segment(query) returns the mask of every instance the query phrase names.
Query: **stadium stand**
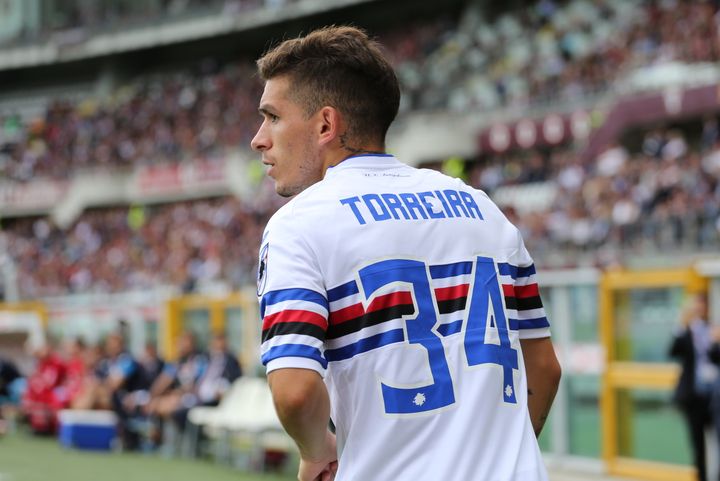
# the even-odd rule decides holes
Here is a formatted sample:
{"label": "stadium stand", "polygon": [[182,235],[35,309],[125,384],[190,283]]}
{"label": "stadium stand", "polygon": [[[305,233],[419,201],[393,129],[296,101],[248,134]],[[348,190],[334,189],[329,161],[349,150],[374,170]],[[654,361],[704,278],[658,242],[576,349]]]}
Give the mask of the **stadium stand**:
{"label": "stadium stand", "polygon": [[[703,145],[689,145],[679,130],[657,130],[647,133],[641,152],[628,153],[621,145],[610,148],[588,163],[581,162],[574,147],[519,153],[468,164],[470,182],[490,193],[510,185],[523,187],[512,195],[532,199],[532,211],[508,211],[540,259],[550,259],[559,248],[565,253],[565,267],[579,261],[568,254],[594,252],[593,265],[619,261],[612,253],[683,248],[689,252],[716,249],[720,243],[718,162],[720,143],[709,135],[708,121]],[[55,295],[68,292],[115,291],[142,289],[164,284],[181,286],[187,292],[219,280],[235,288],[252,281],[256,246],[273,206],[256,211],[232,196],[142,207],[122,207],[85,212],[67,231],[57,228],[49,218],[9,220],[5,228],[11,255],[18,264],[21,292],[28,297]],[[544,200],[527,193],[550,182],[552,189],[542,191]]]}
{"label": "stadium stand", "polygon": [[[659,5],[606,0],[594,3],[576,0],[564,5],[541,1],[534,9],[504,15],[490,23],[471,8],[461,24],[446,19],[406,27],[397,32],[380,33],[393,58],[405,90],[404,109],[408,111],[434,109],[495,109],[505,106],[522,108],[540,103],[570,101],[607,91],[630,67],[680,60],[690,63],[714,62],[720,58],[718,42],[704,42],[705,38],[717,38],[713,7],[708,3],[680,3],[681,12]],[[89,98],[78,103],[52,102],[42,117],[24,119],[11,112],[1,115],[0,172],[9,178],[26,181],[37,176],[65,177],[77,169],[89,168],[126,167],[143,163],[173,162],[222,155],[224,149],[247,145],[256,125],[255,102],[260,88],[250,60],[229,64],[218,72],[186,72],[158,78],[139,78],[105,99]],[[682,24],[674,21],[676,14],[686,19]]]}
{"label": "stadium stand", "polygon": [[20,129],[18,116],[10,114],[3,121],[2,150],[5,154],[3,173],[9,178],[24,181],[41,176],[63,178],[78,170],[89,169],[127,168],[140,164],[152,164],[202,158],[207,159],[222,155],[227,147],[248,144],[255,126],[256,108],[254,100],[259,94],[259,84],[252,76],[251,65],[231,66],[218,74],[201,76],[180,75],[155,81],[145,79],[119,89],[112,98],[101,101],[90,99],[75,104],[59,101],[49,105],[43,118],[32,119]]}
{"label": "stadium stand", "polygon": [[[719,149],[716,118],[706,121],[701,132],[693,132],[695,138],[702,137],[701,144],[689,145],[682,131],[674,129],[658,129],[645,133],[640,152],[630,153],[620,145],[612,146],[590,162],[582,162],[576,147],[550,149],[544,152],[536,150],[504,156],[492,156],[484,162],[473,163],[469,175],[472,184],[491,193],[504,186],[521,185],[523,190],[515,190],[514,195],[526,197],[536,183],[550,183],[553,187],[544,198],[532,197],[532,211],[510,211],[532,249],[544,258],[558,245],[567,253],[574,251],[592,251],[601,256],[603,250],[616,252],[655,251],[671,248],[689,251],[716,250],[719,244],[720,189],[717,160]],[[604,259],[605,263],[619,259]]]}
{"label": "stadium stand", "polygon": [[19,220],[7,226],[5,235],[9,237],[10,253],[18,266],[21,292],[28,297],[56,295],[68,292],[115,291],[151,288],[160,285],[182,286],[185,291],[192,291],[199,285],[221,280],[227,281],[236,288],[252,281],[257,245],[270,212],[252,210],[232,196],[214,199],[193,201],[145,207],[123,207],[95,210],[83,214],[67,232],[57,228],[47,218]]}
{"label": "stadium stand", "polygon": [[[675,13],[665,5],[608,1],[591,3],[578,0],[566,3],[540,2],[532,9],[502,14],[491,23],[471,6],[460,23],[444,19],[406,27],[385,38],[406,89],[406,112],[436,108],[492,109],[505,105],[522,106],[554,99],[560,101],[606,89],[623,74],[623,66],[682,60],[697,63],[718,60],[717,43],[698,40],[718,36],[710,3],[681,3],[683,26],[673,20]],[[32,184],[38,177],[67,178],[88,169],[116,172],[146,165],[220,159],[248,143],[256,125],[255,102],[260,90],[249,62],[234,62],[214,72],[182,73],[139,78],[117,90],[110,98],[51,102],[42,118],[23,119],[11,112],[3,115],[0,169],[6,178]],[[5,221],[4,230],[18,265],[22,295],[33,296],[86,291],[115,291],[142,288],[159,283],[182,286],[185,291],[220,278],[236,288],[249,280],[260,228],[277,205],[255,211],[238,199],[225,199],[139,209],[126,207],[86,212],[66,229],[60,229],[48,218]],[[692,152],[662,156],[662,162],[650,161],[647,155],[624,159],[622,172],[603,172],[603,165],[613,162],[615,149],[583,163],[571,152],[557,151],[544,160],[539,153],[526,153],[513,159],[500,158],[491,166],[471,168],[472,183],[491,192],[499,185],[549,182],[558,199],[543,212],[532,212],[518,219],[531,245],[542,252],[569,246],[581,251],[603,245],[609,248],[639,246],[639,240],[651,238],[656,246],[687,244],[699,248],[716,245],[713,204],[716,181],[706,165],[712,162],[711,145]],[[175,234],[179,248],[170,256],[162,256],[159,242],[180,223],[186,224],[186,234]],[[660,187],[654,179],[632,189],[646,172],[660,168],[662,182],[674,184]],[[691,162],[683,180],[671,177],[687,160]],[[670,218],[673,232],[662,232],[657,223]],[[701,198],[687,186],[703,184]],[[699,213],[691,226],[687,210]],[[666,150],[685,141],[676,138]],[[678,34],[686,26],[692,35]],[[599,199],[597,192],[614,192]]]}
{"label": "stadium stand", "polygon": [[[38,432],[55,429],[54,412],[73,405],[71,398],[101,377],[107,358],[99,347],[110,328],[98,320],[126,315],[132,296],[163,291],[162,297],[143,298],[136,329],[161,331],[140,336],[172,364],[183,354],[177,341],[180,331],[207,324],[255,344],[256,330],[233,327],[231,315],[254,312],[235,299],[223,304],[212,296],[254,287],[258,246],[266,221],[283,203],[266,182],[248,144],[259,122],[256,110],[261,88],[252,59],[274,39],[320,24],[347,21],[343,14],[321,16],[319,2],[300,0],[123,0],[114,2],[47,2],[50,14],[32,29],[6,31],[0,19],[0,83],[13,88],[0,92],[0,300],[40,300],[49,304],[49,329],[68,334],[95,326],[88,347],[76,346],[66,356],[39,350],[40,370],[63,365],[67,375],[31,400]],[[521,230],[539,268],[572,269],[549,273],[548,310],[561,319],[563,300],[571,303],[574,323],[566,332],[557,327],[565,360],[578,361],[564,390],[575,411],[550,429],[566,428],[570,441],[553,432],[540,441],[547,451],[550,437],[562,453],[601,459],[598,391],[605,361],[598,336],[598,302],[599,268],[612,270],[648,259],[648,265],[687,266],[694,258],[716,256],[720,248],[720,73],[720,1],[524,0],[505,2],[421,2],[433,13],[391,14],[391,1],[336,2],[360,5],[352,14],[385,44],[404,87],[401,116],[390,138],[390,149],[409,162],[445,170],[486,191]],[[216,407],[190,408],[185,451],[194,454],[206,435],[215,443],[219,460],[231,460],[231,441],[287,451],[287,439],[274,437],[279,426],[257,381],[241,376]],[[63,60],[23,64],[29,73],[12,80],[18,49],[56,46],[61,54],[81,49],[106,32],[128,35],[153,26],[225,18],[237,23],[258,18],[257,23],[209,36],[202,48],[185,39],[171,41],[149,40],[141,47],[85,53]],[[149,420],[142,408],[153,400],[151,379],[126,400],[123,428],[140,436],[129,447],[153,448],[160,439],[159,418],[173,419],[169,412]],[[671,331],[675,311],[648,295],[653,324],[646,330]],[[108,60],[94,75],[21,85],[26,78],[47,76],[64,68],[90,71]],[[156,353],[141,357],[142,342],[132,345],[136,360],[149,372],[159,360]],[[668,401],[643,393],[637,410],[666,408]],[[671,446],[656,457],[687,463],[684,447]],[[243,404],[237,395],[254,382],[258,400]],[[247,465],[265,464],[264,453],[251,449]],[[295,23],[274,20],[293,7]],[[401,155],[414,143],[423,155]],[[646,344],[664,342],[644,333]],[[83,309],[85,325],[72,318]],[[255,359],[255,352],[239,352],[235,353]],[[679,304],[675,290],[666,296]],[[664,430],[674,421],[665,415]]]}
{"label": "stadium stand", "polygon": [[145,1],[125,0],[101,3],[78,0],[66,1],[52,1],[45,3],[45,10],[39,21],[31,28],[5,31],[0,38],[0,44],[7,46],[25,43],[34,43],[51,40],[59,43],[72,41],[76,42],[99,31],[110,29],[115,30],[125,30],[155,22],[164,22],[177,20],[183,17],[216,14],[240,13],[259,9],[263,7],[278,9],[292,2],[293,0],[156,0]]}

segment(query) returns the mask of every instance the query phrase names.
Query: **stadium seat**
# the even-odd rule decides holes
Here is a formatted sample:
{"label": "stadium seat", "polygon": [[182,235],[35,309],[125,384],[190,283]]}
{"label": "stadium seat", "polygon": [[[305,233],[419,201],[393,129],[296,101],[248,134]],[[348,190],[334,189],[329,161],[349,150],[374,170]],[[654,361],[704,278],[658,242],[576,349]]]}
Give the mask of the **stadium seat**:
{"label": "stadium seat", "polygon": [[222,462],[229,463],[248,469],[265,469],[265,454],[267,450],[288,453],[294,450],[292,440],[285,434],[275,411],[270,390],[265,380],[260,378],[242,377],[235,382],[217,407],[195,407],[188,414],[189,425],[185,452],[193,455],[197,453],[201,434],[208,436],[215,444],[215,457]]}

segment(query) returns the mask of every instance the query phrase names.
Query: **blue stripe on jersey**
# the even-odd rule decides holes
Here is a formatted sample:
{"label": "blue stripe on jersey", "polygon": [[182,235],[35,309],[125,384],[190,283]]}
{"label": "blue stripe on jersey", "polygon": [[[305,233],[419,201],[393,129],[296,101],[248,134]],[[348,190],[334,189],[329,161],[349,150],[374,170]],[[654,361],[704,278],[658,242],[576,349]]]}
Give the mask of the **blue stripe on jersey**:
{"label": "blue stripe on jersey", "polygon": [[472,273],[473,262],[462,262],[449,264],[430,266],[430,274],[433,279],[445,278],[468,274]]}
{"label": "blue stripe on jersey", "polygon": [[312,359],[320,363],[323,368],[327,368],[327,361],[318,349],[310,346],[299,344],[283,344],[272,348],[262,355],[261,360],[262,364],[266,365],[272,360],[285,357],[300,357]]}
{"label": "blue stripe on jersey", "polygon": [[509,276],[514,279],[521,277],[528,277],[537,273],[533,264],[526,267],[519,267],[506,263],[498,263],[498,268],[500,275]]}
{"label": "blue stripe on jersey", "polygon": [[338,286],[327,291],[328,302],[332,302],[355,294],[359,293],[359,289],[356,281],[353,280]]}
{"label": "blue stripe on jersey", "polygon": [[328,302],[322,294],[312,290],[301,288],[290,288],[271,291],[263,295],[261,303],[261,318],[265,318],[265,312],[266,306],[289,300],[298,300],[316,303],[328,310]]}
{"label": "blue stripe on jersey", "polygon": [[539,317],[541,318],[525,319],[519,319],[509,318],[508,320],[510,329],[513,330],[536,329],[549,327],[550,325],[548,319],[545,317]]}
{"label": "blue stripe on jersey", "polygon": [[463,320],[459,320],[450,323],[442,324],[437,328],[437,332],[444,337],[447,337],[453,334],[460,332],[463,324]]}
{"label": "blue stripe on jersey", "polygon": [[360,340],[352,344],[339,348],[325,351],[325,356],[327,360],[331,362],[335,361],[339,361],[351,358],[357,355],[383,346],[395,343],[404,342],[405,338],[404,329],[400,328],[385,332],[366,338]]}

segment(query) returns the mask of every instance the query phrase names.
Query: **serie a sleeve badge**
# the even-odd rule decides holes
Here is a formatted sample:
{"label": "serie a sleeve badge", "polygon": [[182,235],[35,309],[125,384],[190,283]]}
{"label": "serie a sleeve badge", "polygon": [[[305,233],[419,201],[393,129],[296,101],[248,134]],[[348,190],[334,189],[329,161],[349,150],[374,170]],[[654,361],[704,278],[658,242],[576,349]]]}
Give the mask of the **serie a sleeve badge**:
{"label": "serie a sleeve badge", "polygon": [[266,286],[267,276],[267,267],[268,259],[269,243],[266,243],[261,247],[259,256],[257,278],[257,294],[259,298],[264,292]]}

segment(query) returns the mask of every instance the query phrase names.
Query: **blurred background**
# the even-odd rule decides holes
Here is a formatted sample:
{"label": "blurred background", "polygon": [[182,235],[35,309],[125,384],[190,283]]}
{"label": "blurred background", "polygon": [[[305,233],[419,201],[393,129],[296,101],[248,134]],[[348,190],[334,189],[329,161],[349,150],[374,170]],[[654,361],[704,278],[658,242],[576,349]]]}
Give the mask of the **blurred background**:
{"label": "blurred background", "polygon": [[[644,0],[85,0],[0,0],[0,413],[0,480],[52,479],[19,454],[33,451],[65,465],[75,480],[84,478],[67,466],[91,466],[97,459],[61,454],[48,439],[27,434],[58,435],[62,446],[153,453],[160,459],[174,456],[173,477],[194,476],[197,463],[240,467],[241,471],[212,471],[217,479],[242,479],[249,470],[293,473],[294,451],[271,412],[259,364],[260,326],[255,294],[258,246],[266,220],[282,205],[248,143],[261,121],[256,109],[262,88],[253,61],[276,41],[328,24],[352,24],[365,28],[383,43],[403,85],[401,114],[389,133],[388,150],[405,163],[444,171],[486,191],[521,230],[535,262],[565,378],[540,443],[551,468],[575,472],[570,478],[621,476],[640,480],[685,481],[696,480],[687,426],[672,400],[680,369],[669,356],[670,344],[694,314],[720,325],[720,17],[718,1]],[[716,473],[718,443],[708,431],[710,470]],[[133,462],[156,477],[165,472],[144,457]],[[707,313],[697,314],[697,296],[707,297]],[[94,425],[89,439],[74,428]]]}

